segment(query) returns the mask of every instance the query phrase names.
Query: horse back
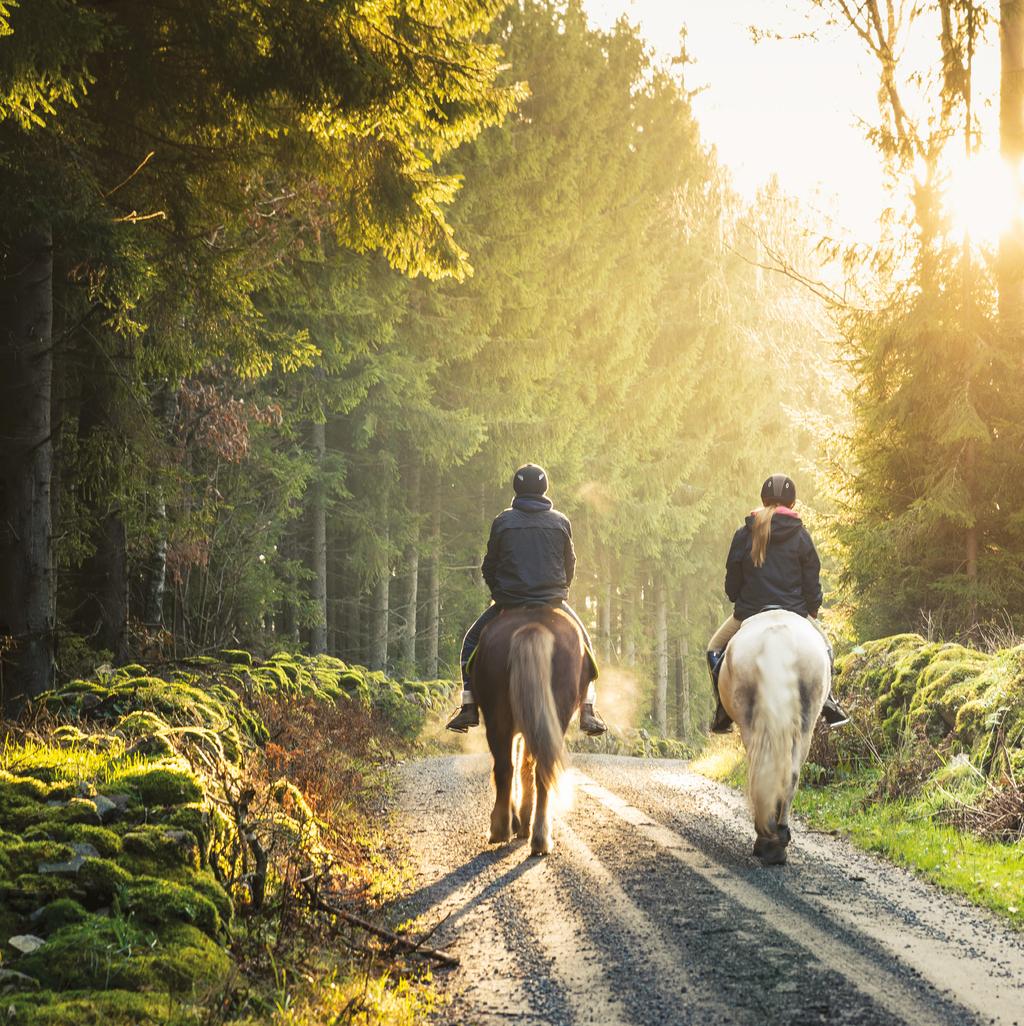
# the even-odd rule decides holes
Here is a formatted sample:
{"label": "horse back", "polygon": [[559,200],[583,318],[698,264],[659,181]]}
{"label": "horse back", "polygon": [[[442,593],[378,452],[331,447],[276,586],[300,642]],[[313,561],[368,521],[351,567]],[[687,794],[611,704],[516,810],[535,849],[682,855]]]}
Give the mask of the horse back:
{"label": "horse back", "polygon": [[513,635],[526,624],[538,624],[550,631],[554,639],[552,662],[552,690],[562,728],[566,728],[587,687],[586,661],[581,634],[574,621],[561,610],[547,607],[524,607],[504,610],[483,631],[471,669],[470,682],[471,689],[487,723],[506,719],[511,723],[511,708],[509,702],[509,656]]}

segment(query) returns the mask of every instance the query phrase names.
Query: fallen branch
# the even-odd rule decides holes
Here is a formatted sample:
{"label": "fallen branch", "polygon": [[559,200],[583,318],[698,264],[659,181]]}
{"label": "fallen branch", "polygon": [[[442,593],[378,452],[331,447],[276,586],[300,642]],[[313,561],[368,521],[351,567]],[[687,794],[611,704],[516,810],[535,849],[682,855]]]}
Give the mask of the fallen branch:
{"label": "fallen branch", "polygon": [[460,966],[460,959],[437,949],[424,947],[423,942],[435,931],[431,929],[418,943],[370,922],[355,914],[324,900],[307,888],[307,893],[312,904],[321,911],[337,917],[371,934],[389,942],[397,948],[409,954],[421,955],[450,967]]}

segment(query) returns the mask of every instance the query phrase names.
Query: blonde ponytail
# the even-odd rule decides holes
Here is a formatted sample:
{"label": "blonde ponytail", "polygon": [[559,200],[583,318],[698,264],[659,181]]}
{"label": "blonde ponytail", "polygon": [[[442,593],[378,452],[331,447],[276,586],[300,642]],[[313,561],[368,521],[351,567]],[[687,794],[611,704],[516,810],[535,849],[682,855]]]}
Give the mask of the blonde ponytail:
{"label": "blonde ponytail", "polygon": [[765,561],[767,548],[771,537],[771,525],[772,517],[780,504],[773,503],[766,505],[754,513],[754,523],[752,529],[752,536],[751,557],[755,567],[761,568]]}

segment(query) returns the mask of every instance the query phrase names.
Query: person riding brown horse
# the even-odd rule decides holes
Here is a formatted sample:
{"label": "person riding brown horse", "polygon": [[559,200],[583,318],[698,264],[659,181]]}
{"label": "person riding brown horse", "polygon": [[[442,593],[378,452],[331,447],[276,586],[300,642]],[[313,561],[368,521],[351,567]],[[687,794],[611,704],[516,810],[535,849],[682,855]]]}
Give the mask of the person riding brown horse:
{"label": "person riding brown horse", "polygon": [[[564,767],[564,735],[571,717],[584,698],[591,679],[581,632],[572,618],[561,609],[546,607],[522,607],[505,610],[485,627],[470,672],[469,686],[484,716],[488,743],[493,757],[496,797],[490,821],[490,843],[508,842],[514,834],[523,839],[531,837],[531,855],[546,855],[551,849],[549,798]],[[517,808],[512,807],[513,780],[518,772],[522,784]]]}
{"label": "person riding brown horse", "polygon": [[587,659],[589,685],[580,710],[580,729],[592,737],[604,733],[608,728],[595,710],[597,669],[590,638],[585,626],[566,600],[574,576],[576,560],[572,539],[571,524],[566,516],[555,509],[546,494],[549,484],[547,473],[536,464],[527,464],[516,471],[512,481],[515,497],[511,507],[499,514],[493,522],[481,570],[492,596],[492,603],[471,626],[464,639],[460,660],[463,680],[462,707],[447,723],[448,730],[463,732],[479,724],[479,713],[469,685],[469,671],[484,628],[505,610],[534,606],[558,608],[574,621],[583,638]]}

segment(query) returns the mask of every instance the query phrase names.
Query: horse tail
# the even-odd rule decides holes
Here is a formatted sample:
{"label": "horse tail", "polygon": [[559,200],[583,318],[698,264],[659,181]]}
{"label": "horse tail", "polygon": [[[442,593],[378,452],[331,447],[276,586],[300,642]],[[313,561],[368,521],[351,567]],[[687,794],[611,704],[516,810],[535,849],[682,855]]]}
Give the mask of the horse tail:
{"label": "horse tail", "polygon": [[756,830],[763,835],[776,836],[797,785],[803,754],[803,728],[800,708],[799,685],[794,662],[780,645],[771,653],[765,653],[757,660],[761,685],[751,716],[748,743],[748,785]]}
{"label": "horse tail", "polygon": [[552,666],[555,642],[554,634],[541,623],[529,623],[516,630],[511,639],[509,654],[510,685],[509,696],[515,725],[523,736],[527,751],[535,758],[537,781],[548,789],[554,787],[564,766],[564,737],[552,692]]}

